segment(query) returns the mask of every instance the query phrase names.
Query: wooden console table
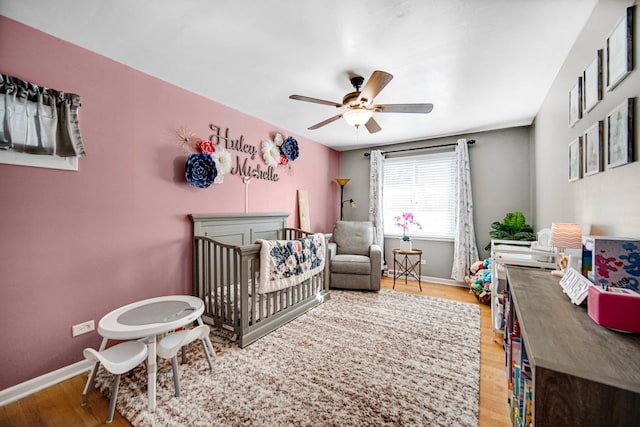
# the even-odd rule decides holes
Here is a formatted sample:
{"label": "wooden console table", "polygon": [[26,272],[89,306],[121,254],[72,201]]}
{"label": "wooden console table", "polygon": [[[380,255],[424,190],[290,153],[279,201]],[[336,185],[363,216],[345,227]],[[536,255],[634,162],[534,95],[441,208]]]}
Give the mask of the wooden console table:
{"label": "wooden console table", "polygon": [[640,335],[617,332],[599,326],[588,315],[585,307],[572,304],[560,287],[558,278],[543,270],[514,267],[507,267],[508,288],[511,296],[509,313],[511,318],[506,327],[513,327],[514,318],[518,319],[522,342],[526,349],[533,375],[533,426],[640,426]]}

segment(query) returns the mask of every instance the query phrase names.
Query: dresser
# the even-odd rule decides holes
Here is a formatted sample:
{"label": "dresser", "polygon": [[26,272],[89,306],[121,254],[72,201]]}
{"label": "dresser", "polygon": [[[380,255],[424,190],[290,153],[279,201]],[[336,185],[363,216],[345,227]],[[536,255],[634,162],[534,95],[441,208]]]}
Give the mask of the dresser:
{"label": "dresser", "polygon": [[588,316],[586,307],[572,304],[559,285],[559,279],[544,270],[509,266],[507,272],[508,300],[505,304],[506,315],[505,338],[507,346],[517,321],[522,345],[528,357],[532,375],[531,384],[533,426],[640,426],[640,335],[613,331],[599,326]]}

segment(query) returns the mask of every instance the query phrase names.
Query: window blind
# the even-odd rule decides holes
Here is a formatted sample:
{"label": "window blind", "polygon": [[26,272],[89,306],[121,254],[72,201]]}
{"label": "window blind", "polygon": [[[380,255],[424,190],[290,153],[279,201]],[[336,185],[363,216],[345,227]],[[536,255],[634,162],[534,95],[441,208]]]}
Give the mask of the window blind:
{"label": "window blind", "polygon": [[403,235],[402,228],[396,225],[395,217],[405,212],[413,212],[415,219],[421,224],[422,230],[415,226],[410,226],[408,233],[411,237],[440,238],[453,238],[455,229],[455,188],[456,176],[454,151],[448,151],[415,156],[385,159],[384,164],[383,196],[384,226],[385,235]]}

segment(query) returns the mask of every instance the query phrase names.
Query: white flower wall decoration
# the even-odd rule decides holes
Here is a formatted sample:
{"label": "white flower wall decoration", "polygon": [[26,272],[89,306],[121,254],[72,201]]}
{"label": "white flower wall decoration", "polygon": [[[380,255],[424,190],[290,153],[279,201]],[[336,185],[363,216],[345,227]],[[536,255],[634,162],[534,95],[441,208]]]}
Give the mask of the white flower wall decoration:
{"label": "white flower wall decoration", "polygon": [[274,141],[268,139],[262,140],[262,146],[263,158],[266,164],[270,166],[276,167],[280,162],[280,150]]}

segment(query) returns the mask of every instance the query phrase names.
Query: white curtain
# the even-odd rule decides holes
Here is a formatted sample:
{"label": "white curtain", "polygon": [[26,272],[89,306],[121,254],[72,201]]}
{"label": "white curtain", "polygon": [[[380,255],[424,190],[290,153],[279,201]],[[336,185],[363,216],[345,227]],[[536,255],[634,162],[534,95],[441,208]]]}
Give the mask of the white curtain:
{"label": "white curtain", "polygon": [[478,261],[478,253],[476,244],[473,217],[473,207],[469,160],[467,139],[460,139],[457,141],[456,154],[457,182],[455,192],[456,196],[455,205],[456,220],[453,265],[451,278],[457,281],[463,281],[469,270],[473,262]]}
{"label": "white curtain", "polygon": [[370,154],[370,190],[369,219],[372,223],[374,227],[374,243],[380,245],[384,255],[384,241],[383,210],[382,204],[383,196],[383,165],[384,155],[382,151],[378,150],[373,150]]}

